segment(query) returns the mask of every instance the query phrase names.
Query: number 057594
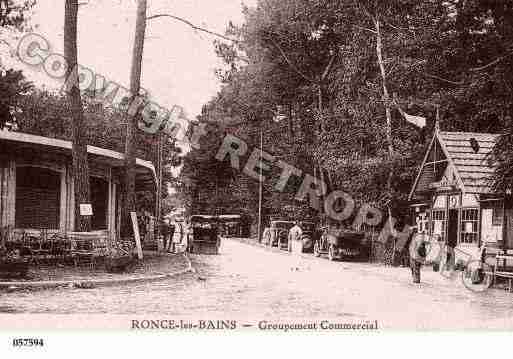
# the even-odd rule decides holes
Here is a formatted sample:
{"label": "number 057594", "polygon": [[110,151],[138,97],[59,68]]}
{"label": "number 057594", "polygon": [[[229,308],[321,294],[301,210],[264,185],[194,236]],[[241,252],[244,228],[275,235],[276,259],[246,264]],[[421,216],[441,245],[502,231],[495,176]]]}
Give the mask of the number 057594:
{"label": "number 057594", "polygon": [[13,347],[43,347],[44,343],[43,339],[39,338],[16,338],[12,340],[12,343]]}

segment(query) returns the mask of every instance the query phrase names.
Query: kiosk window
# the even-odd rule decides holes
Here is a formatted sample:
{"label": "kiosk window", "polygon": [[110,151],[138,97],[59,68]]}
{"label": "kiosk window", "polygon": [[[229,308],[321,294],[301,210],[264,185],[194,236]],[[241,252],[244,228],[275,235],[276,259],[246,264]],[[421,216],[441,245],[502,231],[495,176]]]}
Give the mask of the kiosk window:
{"label": "kiosk window", "polygon": [[469,209],[462,209],[461,216],[461,232],[460,243],[467,243],[471,244],[473,243],[477,243],[478,235],[478,220],[479,218],[478,213],[478,209],[474,208]]}

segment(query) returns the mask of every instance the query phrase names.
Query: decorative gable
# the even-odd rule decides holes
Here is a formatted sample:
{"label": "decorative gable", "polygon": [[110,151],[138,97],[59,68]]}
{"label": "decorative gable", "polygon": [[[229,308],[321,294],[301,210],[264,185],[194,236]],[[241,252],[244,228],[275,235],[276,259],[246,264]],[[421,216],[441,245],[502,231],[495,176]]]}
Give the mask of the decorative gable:
{"label": "decorative gable", "polygon": [[488,157],[494,145],[498,135],[481,133],[455,132],[446,132],[437,131],[436,130],[409,196],[409,200],[425,197],[435,191],[439,191],[459,189],[464,193],[483,194],[491,192],[491,178],[495,169],[488,162]]}

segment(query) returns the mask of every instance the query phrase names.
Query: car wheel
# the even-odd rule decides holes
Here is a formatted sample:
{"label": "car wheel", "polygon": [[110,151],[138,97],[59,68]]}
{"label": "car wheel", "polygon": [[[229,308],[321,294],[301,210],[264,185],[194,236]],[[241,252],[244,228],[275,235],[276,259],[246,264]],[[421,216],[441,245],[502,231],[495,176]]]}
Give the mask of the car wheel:
{"label": "car wheel", "polygon": [[335,259],[335,246],[332,244],[330,244],[328,250],[328,258],[330,261],[334,261]]}

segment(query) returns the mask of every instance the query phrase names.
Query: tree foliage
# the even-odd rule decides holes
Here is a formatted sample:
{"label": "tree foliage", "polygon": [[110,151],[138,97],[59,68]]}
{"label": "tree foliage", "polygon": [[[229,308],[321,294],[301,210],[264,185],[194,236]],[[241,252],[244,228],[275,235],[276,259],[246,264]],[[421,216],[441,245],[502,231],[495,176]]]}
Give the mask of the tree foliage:
{"label": "tree foliage", "polygon": [[32,84],[25,79],[21,71],[17,71],[10,69],[8,71],[0,70],[0,129],[3,129],[6,125],[15,126],[16,120],[16,114],[20,109],[20,102],[23,96],[25,96],[32,88]]}
{"label": "tree foliage", "polygon": [[[217,121],[222,127],[227,118],[235,118],[244,124],[234,128],[234,133],[249,141],[249,145],[256,145],[255,128],[265,132],[264,150],[310,174],[325,175],[332,189],[343,189],[360,203],[365,202],[383,208],[393,199],[392,207],[402,209],[433,128],[439,108],[439,124],[442,130],[503,133],[495,152],[494,160],[499,164],[497,185],[511,184],[513,179],[513,164],[510,117],[512,112],[513,24],[513,3],[487,0],[449,1],[432,0],[356,1],[259,0],[254,8],[244,8],[245,22],[240,26],[229,25],[226,33],[237,40],[231,43],[216,42],[216,50],[227,66],[217,72],[224,85],[217,96],[205,106],[209,121]],[[285,203],[296,205],[293,195],[298,183],[292,183],[289,194],[271,192],[272,184],[265,182],[265,203],[278,213]],[[410,114],[426,117],[428,125],[423,131],[404,120],[398,108]],[[389,97],[384,96],[383,77],[377,58],[377,24],[379,28],[384,72]],[[390,111],[393,152],[387,150],[387,106]],[[387,173],[393,173],[392,192],[386,195]],[[324,170],[315,171],[318,162]],[[255,204],[255,192],[249,192]]]}
{"label": "tree foliage", "polygon": [[0,27],[13,27],[19,29],[24,29],[27,25],[27,20],[30,15],[30,11],[36,3],[36,0],[0,0]]}

